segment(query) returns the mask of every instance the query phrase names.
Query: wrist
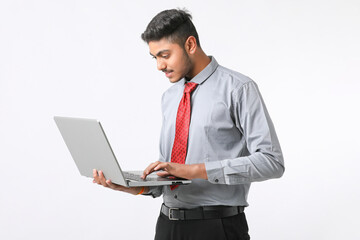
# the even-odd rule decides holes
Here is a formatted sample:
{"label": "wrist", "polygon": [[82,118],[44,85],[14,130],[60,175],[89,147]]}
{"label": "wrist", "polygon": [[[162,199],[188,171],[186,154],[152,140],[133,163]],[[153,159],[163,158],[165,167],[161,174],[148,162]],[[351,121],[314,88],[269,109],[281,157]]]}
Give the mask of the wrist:
{"label": "wrist", "polygon": [[149,187],[141,187],[137,188],[134,188],[137,190],[132,193],[135,195],[140,195],[145,194],[149,192]]}
{"label": "wrist", "polygon": [[144,193],[145,187],[142,187],[138,193],[135,195],[139,195]]}
{"label": "wrist", "polygon": [[192,169],[192,173],[189,179],[193,179],[197,178],[199,179],[203,179],[207,180],[207,175],[205,165],[204,163],[200,164],[195,164],[191,165]]}

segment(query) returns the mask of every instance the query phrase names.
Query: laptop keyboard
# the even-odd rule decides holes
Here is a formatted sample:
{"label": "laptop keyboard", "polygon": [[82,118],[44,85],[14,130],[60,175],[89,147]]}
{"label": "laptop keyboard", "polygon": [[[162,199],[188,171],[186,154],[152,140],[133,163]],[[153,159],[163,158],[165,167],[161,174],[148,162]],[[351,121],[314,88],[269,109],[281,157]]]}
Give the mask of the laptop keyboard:
{"label": "laptop keyboard", "polygon": [[124,176],[126,179],[138,181],[154,181],[158,180],[158,176],[150,176],[148,175],[145,180],[141,178],[141,175],[129,172],[127,172],[123,171]]}

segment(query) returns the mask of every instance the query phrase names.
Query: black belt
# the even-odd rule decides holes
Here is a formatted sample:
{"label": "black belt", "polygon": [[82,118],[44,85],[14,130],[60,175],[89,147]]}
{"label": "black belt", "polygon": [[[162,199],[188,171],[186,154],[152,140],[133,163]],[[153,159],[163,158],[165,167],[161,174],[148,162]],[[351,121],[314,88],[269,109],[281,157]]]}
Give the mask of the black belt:
{"label": "black belt", "polygon": [[215,219],[227,217],[234,216],[244,211],[244,206],[207,206],[190,209],[186,209],[172,208],[168,207],[163,204],[161,208],[161,212],[171,220],[185,220],[208,219]]}

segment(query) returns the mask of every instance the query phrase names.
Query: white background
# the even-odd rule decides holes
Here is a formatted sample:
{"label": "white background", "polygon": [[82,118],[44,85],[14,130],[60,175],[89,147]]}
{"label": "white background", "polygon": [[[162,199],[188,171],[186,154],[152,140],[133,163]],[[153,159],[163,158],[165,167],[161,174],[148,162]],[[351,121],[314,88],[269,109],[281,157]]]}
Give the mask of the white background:
{"label": "white background", "polygon": [[161,119],[160,104],[161,94],[171,85],[164,75],[156,70],[156,66],[140,36],[153,16],[164,9],[182,7],[189,9],[199,33],[202,46],[207,54],[215,56],[220,64],[249,76],[258,83],[277,131],[285,157],[286,169],[284,178],[253,184],[249,196],[250,207],[246,211],[252,239],[302,240],[307,239],[341,239],[354,240],[360,238],[359,221],[360,184],[358,179],[360,167],[359,115],[360,89],[360,2],[355,0],[294,1],[290,0],[218,1],[131,1],[109,0],[105,1],[85,0],[32,1],[0,0],[0,168],[1,172],[0,195],[0,239],[152,239],[162,199],[128,195],[103,188],[92,183],[91,179],[81,177],[53,121],[53,115],[97,118],[101,120],[119,160],[126,170],[144,168],[158,157],[158,144]]}

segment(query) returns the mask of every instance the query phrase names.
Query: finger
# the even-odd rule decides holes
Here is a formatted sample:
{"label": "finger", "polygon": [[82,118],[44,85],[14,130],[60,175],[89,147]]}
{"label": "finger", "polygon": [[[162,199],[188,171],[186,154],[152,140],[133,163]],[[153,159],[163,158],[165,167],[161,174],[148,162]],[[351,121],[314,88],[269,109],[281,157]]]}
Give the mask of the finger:
{"label": "finger", "polygon": [[99,180],[99,176],[98,173],[96,169],[93,169],[93,178],[94,176],[93,183],[95,183],[100,184]]}
{"label": "finger", "polygon": [[153,170],[160,162],[158,161],[151,163],[144,171],[145,174],[150,174]]}
{"label": "finger", "polygon": [[163,169],[161,170],[165,170],[167,168],[168,164],[167,162],[161,162],[156,166],[154,167],[154,171],[157,171]]}
{"label": "finger", "polygon": [[98,175],[97,170],[95,169],[93,169],[93,176],[95,179]]}
{"label": "finger", "polygon": [[170,175],[169,173],[165,171],[160,171],[162,172],[157,172],[157,175],[161,177],[166,177]]}
{"label": "finger", "polygon": [[99,173],[99,180],[100,184],[104,186],[105,187],[107,187],[106,180],[106,179],[102,171],[97,172]]}
{"label": "finger", "polygon": [[116,185],[112,183],[110,179],[105,181],[107,182],[106,183],[109,188],[114,189],[116,188]]}
{"label": "finger", "polygon": [[160,163],[158,160],[157,162],[151,163],[144,171],[142,177],[144,180],[146,177],[146,176],[153,172],[155,167]]}

